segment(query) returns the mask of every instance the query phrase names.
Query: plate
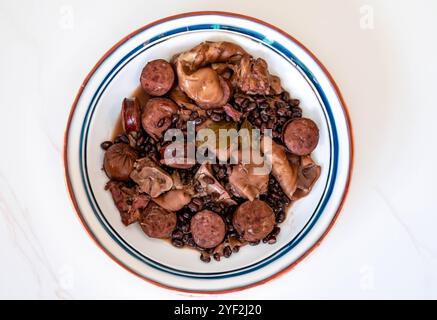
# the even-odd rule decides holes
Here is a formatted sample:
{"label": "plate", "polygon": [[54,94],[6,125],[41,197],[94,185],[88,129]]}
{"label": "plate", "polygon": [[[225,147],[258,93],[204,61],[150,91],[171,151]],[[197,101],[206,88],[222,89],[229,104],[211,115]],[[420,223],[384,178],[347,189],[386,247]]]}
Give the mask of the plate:
{"label": "plate", "polygon": [[[130,34],[119,42],[104,55],[90,72],[83,83],[72,106],[65,135],[64,158],[67,186],[76,211],[85,228],[98,245],[116,262],[132,273],[155,284],[180,291],[201,293],[226,292],[247,288],[265,282],[290,269],[305,257],[317,246],[333,225],[345,199],[351,174],[353,150],[351,128],[345,104],[333,79],[317,58],[293,37],[273,26],[251,17],[221,12],[196,12],[169,17],[152,23]],[[169,59],[176,53],[189,49],[205,40],[214,41],[224,40],[237,43],[255,57],[262,57],[268,62],[271,73],[279,76],[285,89],[295,98],[300,99],[304,116],[314,119],[320,130],[320,142],[312,156],[322,168],[322,174],[310,194],[297,202],[290,210],[274,245],[249,246],[228,258],[206,264],[199,260],[197,251],[189,249],[178,249],[161,240],[146,237],[138,224],[124,226],[110,195],[104,188],[107,178],[101,169],[104,153],[100,146],[101,142],[109,139],[119,115],[122,98],[131,95],[138,84],[141,71],[147,61],[159,58]]]}

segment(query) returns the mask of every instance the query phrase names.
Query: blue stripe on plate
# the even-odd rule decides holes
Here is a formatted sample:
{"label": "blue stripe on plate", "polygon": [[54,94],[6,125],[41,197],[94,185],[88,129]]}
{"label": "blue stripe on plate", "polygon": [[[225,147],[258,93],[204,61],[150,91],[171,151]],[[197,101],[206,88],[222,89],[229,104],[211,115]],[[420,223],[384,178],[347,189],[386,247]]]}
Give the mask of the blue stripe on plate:
{"label": "blue stripe on plate", "polygon": [[[97,218],[104,228],[112,238],[116,242],[129,254],[150,266],[162,271],[175,275],[193,278],[198,278],[216,279],[237,276],[258,270],[281,257],[295,247],[309,232],[320,217],[330,198],[337,174],[338,160],[338,137],[334,119],[331,108],[324,92],[314,75],[298,58],[282,45],[274,41],[268,39],[263,35],[254,31],[226,25],[207,24],[189,26],[172,30],[161,34],[150,39],[127,54],[119,61],[105,77],[93,96],[86,113],[81,132],[79,156],[82,180],[85,186],[88,200]],[[126,242],[114,229],[106,219],[99,207],[89,181],[87,165],[87,143],[90,124],[97,104],[104,91],[121,69],[137,56],[149,48],[163,41],[167,38],[188,32],[206,30],[218,30],[216,29],[242,34],[263,44],[282,56],[299,69],[310,83],[324,106],[323,110],[330,134],[330,156],[329,173],[323,194],[314,212],[307,223],[297,235],[289,242],[270,256],[256,263],[245,267],[224,272],[202,273],[190,272],[169,267],[155,261],[145,256]]]}

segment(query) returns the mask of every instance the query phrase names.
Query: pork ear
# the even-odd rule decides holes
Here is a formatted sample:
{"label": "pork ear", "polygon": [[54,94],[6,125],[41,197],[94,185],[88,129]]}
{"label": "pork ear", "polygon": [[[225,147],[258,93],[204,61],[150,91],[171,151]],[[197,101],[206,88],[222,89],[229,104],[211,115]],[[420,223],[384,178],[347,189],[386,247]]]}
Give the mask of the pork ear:
{"label": "pork ear", "polygon": [[210,195],[215,197],[215,201],[224,203],[230,205],[235,205],[236,203],[231,197],[227,190],[226,190],[214,176],[212,173],[211,165],[208,163],[203,163],[198,170],[195,175],[194,179],[200,186],[203,191],[198,193],[194,196],[201,197],[206,195]]}
{"label": "pork ear", "polygon": [[[290,200],[292,199],[297,187],[298,172],[298,168],[289,161],[285,148],[275,142],[269,137],[264,136],[261,142],[261,149],[265,156],[270,159],[272,167],[272,174],[276,179],[284,192]],[[270,140],[271,146],[271,152],[265,149],[269,143],[265,143],[266,139]]]}
{"label": "pork ear", "polygon": [[163,193],[169,190],[173,187],[173,181],[171,176],[157,165],[154,161],[146,157],[139,159],[135,162],[134,169],[130,176],[133,181],[138,184],[141,191],[148,194],[153,198],[157,197]]}
{"label": "pork ear", "polygon": [[162,194],[158,197],[153,199],[153,201],[163,208],[169,211],[177,211],[181,209],[191,201],[192,196],[189,190],[179,189],[174,189]]}
{"label": "pork ear", "polygon": [[[227,42],[204,42],[188,51],[179,54],[174,60],[175,65],[178,78],[178,84],[181,90],[198,105],[204,109],[212,109],[221,107],[227,103],[231,95],[231,87],[224,78],[217,73],[211,66],[212,63],[229,62],[238,62],[246,53],[240,46]],[[204,85],[208,82],[208,86]]]}
{"label": "pork ear", "polygon": [[301,198],[306,196],[311,190],[315,183],[318,179],[320,175],[321,171],[321,167],[314,162],[310,155],[300,157],[300,164],[298,170],[297,188],[293,196],[292,200],[297,200]]}

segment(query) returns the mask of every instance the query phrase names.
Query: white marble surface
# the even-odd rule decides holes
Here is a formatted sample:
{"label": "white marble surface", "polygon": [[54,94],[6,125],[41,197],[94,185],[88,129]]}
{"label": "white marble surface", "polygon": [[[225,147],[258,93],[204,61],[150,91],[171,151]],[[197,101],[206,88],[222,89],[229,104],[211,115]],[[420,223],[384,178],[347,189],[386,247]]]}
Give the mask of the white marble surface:
{"label": "white marble surface", "polygon": [[[435,1],[362,0],[304,1],[159,1],[152,5],[145,1],[89,1],[2,1],[0,5],[0,139],[1,143],[0,178],[0,298],[88,299],[101,298],[185,298],[189,296],[158,288],[135,277],[114,263],[89,238],[75,215],[65,188],[61,153],[65,126],[71,103],[85,75],[106,50],[128,33],[155,19],[186,11],[219,9],[244,13],[273,23],[296,37],[315,53],[328,68],[338,83],[349,106],[354,129],[356,149],[355,169],[349,196],[338,222],[320,247],[293,271],[265,285],[242,292],[212,297],[218,299],[265,298],[437,298],[437,237],[436,172],[432,167],[437,161],[435,133],[437,113],[434,99],[437,49],[435,38],[437,5]],[[360,27],[363,15],[373,9],[375,25],[370,30]]]}

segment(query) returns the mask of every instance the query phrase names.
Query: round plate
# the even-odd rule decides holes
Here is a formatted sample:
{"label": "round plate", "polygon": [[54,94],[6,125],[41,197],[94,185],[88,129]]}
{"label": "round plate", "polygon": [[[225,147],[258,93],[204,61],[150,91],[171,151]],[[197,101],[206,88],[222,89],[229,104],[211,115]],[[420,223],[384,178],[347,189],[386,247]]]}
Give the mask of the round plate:
{"label": "round plate", "polygon": [[[292,37],[277,28],[250,17],[220,12],[197,12],[170,17],[150,24],[130,34],[110,49],[91,71],[81,87],[73,104],[65,135],[64,158],[67,184],[74,206],[85,228],[102,249],[115,261],[128,270],[139,276],[156,284],[177,290],[193,292],[225,292],[245,288],[262,283],[295,265],[315,247],[331,228],[340,210],[348,188],[352,163],[352,140],[350,124],[345,106],[337,87],[327,71],[313,55]],[[292,97],[300,99],[304,115],[314,120],[320,128],[320,142],[312,156],[322,168],[321,176],[310,194],[296,203],[290,210],[275,244],[244,247],[239,253],[219,262],[213,261],[208,264],[201,262],[197,251],[189,249],[178,249],[161,240],[146,237],[137,223],[126,227],[121,223],[119,214],[109,193],[103,189],[107,179],[101,168],[104,154],[99,145],[110,137],[120,112],[122,98],[130,96],[138,85],[140,72],[147,61],[159,58],[170,59],[174,54],[188,49],[206,40],[212,41],[225,40],[237,43],[254,56],[263,58],[268,62],[271,73],[279,76],[285,89],[289,91]]]}

